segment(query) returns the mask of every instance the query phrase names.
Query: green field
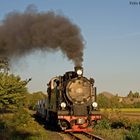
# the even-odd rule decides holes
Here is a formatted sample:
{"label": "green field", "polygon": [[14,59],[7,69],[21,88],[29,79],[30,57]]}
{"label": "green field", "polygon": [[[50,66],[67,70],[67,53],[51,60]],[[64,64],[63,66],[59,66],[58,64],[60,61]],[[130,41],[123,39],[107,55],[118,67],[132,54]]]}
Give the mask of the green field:
{"label": "green field", "polygon": [[99,110],[102,112],[106,111],[111,112],[116,112],[116,111],[120,112],[118,111],[123,112],[131,112],[134,113],[132,112],[136,113],[134,112],[140,113],[140,108],[112,108],[114,109],[110,108],[106,108],[108,109],[102,108]]}

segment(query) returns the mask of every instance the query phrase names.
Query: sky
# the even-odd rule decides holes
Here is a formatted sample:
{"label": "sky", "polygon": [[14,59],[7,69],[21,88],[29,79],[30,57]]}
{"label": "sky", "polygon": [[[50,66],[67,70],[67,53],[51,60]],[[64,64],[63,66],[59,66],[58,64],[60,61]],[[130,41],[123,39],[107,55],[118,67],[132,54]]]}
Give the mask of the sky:
{"label": "sky", "polygon": [[[105,0],[107,1],[99,0],[27,0],[11,0],[13,1],[5,0],[0,0],[0,22],[4,19],[5,15],[14,10],[22,12],[25,10],[28,5],[32,4],[36,5],[38,11],[46,11],[44,12],[52,11],[65,16],[68,18],[81,29],[81,33],[84,39],[85,48],[84,51],[84,60],[83,64],[84,70],[84,76],[89,78],[91,77],[95,79],[95,85],[97,88],[98,93],[105,91],[107,91],[114,94],[118,94],[124,96],[128,94],[131,89],[133,92],[140,91],[140,27],[140,1],[136,0]],[[32,77],[32,81],[28,84],[28,88],[30,92],[41,91],[45,92],[47,88],[47,84],[51,78],[55,76],[62,75],[67,71],[74,69],[74,64],[70,61],[59,51],[54,53],[46,52],[47,53],[36,52],[25,57],[20,60],[15,64],[12,65],[11,72],[22,77],[22,79],[27,79]]]}

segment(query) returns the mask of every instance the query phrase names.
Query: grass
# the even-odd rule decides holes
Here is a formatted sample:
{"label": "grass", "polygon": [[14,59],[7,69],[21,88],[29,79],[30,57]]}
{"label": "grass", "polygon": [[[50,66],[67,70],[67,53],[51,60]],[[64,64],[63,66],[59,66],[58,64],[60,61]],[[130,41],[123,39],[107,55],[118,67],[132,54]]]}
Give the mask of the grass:
{"label": "grass", "polygon": [[102,108],[100,109],[102,113],[103,112],[105,111],[112,112],[118,111],[123,112],[135,112],[140,113],[140,108],[112,108],[114,109],[110,108],[106,108],[108,109]]}
{"label": "grass", "polygon": [[139,118],[140,114],[140,108],[116,108],[110,109],[112,108],[108,108],[106,109],[101,109],[101,113],[103,117],[105,117],[109,119],[116,118],[127,119],[133,121],[138,121],[139,120],[140,122],[140,116]]}
{"label": "grass", "polygon": [[140,140],[140,130],[138,126],[133,128],[132,128],[129,130],[123,128],[115,129],[110,128],[108,129],[103,128],[101,129],[94,129],[93,133],[105,139],[106,140]]}
{"label": "grass", "polygon": [[104,118],[100,121],[97,124],[94,128],[94,129],[93,133],[98,135],[103,138],[107,140],[140,140],[140,123],[139,121],[135,122],[132,120],[125,119],[120,117],[122,116],[115,116],[113,119],[113,117],[109,120],[108,118]]}
{"label": "grass", "polygon": [[120,111],[125,112],[139,112],[140,114],[140,108],[121,108]]}
{"label": "grass", "polygon": [[96,131],[95,129],[93,133],[100,136],[106,140],[124,140],[124,135],[127,130],[121,129],[96,129]]}
{"label": "grass", "polygon": [[140,108],[130,108],[114,109],[108,108],[110,109],[101,109],[102,115],[102,119],[94,128],[94,133],[108,140],[140,140]]}
{"label": "grass", "polygon": [[17,112],[13,113],[6,113],[0,114],[0,140],[57,140],[55,139],[60,140],[61,138],[56,132],[52,132],[47,130],[44,128],[44,124],[40,124],[36,121],[34,117],[32,117],[33,113],[36,113],[34,112],[24,108],[20,108]]}

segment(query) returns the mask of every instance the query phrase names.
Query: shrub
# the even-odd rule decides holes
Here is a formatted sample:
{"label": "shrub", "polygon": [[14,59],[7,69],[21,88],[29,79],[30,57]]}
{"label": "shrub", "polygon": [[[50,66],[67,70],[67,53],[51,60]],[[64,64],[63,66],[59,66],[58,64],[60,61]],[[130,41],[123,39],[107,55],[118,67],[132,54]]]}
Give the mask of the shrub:
{"label": "shrub", "polygon": [[[0,115],[0,139],[9,140],[46,140],[48,136],[47,137],[46,130],[36,122],[35,123],[34,118],[32,118],[27,109],[21,108],[20,107],[19,111],[12,115],[10,114],[6,114]],[[6,119],[7,118],[9,119]]]}
{"label": "shrub", "polygon": [[95,129],[110,129],[110,125],[109,120],[105,119],[102,119],[102,120],[98,122],[95,126]]}
{"label": "shrub", "polygon": [[123,122],[121,121],[116,121],[111,123],[111,127],[116,129],[117,128],[121,128],[125,126]]}
{"label": "shrub", "polygon": [[124,136],[125,140],[140,140],[140,124],[139,124],[132,126],[131,130],[125,133]]}
{"label": "shrub", "polygon": [[0,131],[2,131],[5,127],[5,122],[1,121],[0,122]]}
{"label": "shrub", "polygon": [[19,126],[17,125],[23,126],[28,123],[29,120],[30,122],[31,117],[29,113],[28,114],[27,110],[23,109],[20,109],[18,112],[17,111],[13,117],[13,121],[12,121],[14,125]]}

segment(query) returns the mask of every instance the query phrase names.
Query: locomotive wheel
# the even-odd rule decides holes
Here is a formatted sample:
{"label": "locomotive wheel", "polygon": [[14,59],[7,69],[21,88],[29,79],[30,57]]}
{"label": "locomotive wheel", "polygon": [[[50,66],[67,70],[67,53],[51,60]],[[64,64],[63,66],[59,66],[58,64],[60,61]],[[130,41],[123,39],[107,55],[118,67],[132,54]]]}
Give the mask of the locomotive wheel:
{"label": "locomotive wheel", "polygon": [[68,122],[65,120],[59,120],[59,125],[62,131],[63,129],[63,131],[70,128],[70,126],[69,122]]}

